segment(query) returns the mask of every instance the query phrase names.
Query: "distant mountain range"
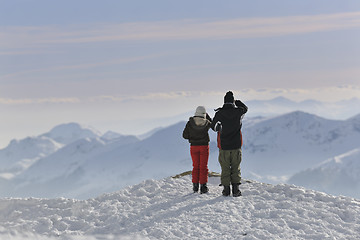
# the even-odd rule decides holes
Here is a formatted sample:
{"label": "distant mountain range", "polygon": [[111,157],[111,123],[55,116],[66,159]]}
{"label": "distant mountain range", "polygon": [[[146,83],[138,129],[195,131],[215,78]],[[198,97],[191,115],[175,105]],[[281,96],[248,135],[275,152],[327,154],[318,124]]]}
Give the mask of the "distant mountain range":
{"label": "distant mountain range", "polygon": [[[186,122],[180,122],[171,126],[159,129],[142,137],[126,136],[113,132],[102,134],[97,130],[74,123],[64,124],[57,126],[48,132],[35,137],[31,137],[21,140],[14,140],[5,148],[0,151],[0,196],[23,197],[57,197],[86,198],[93,197],[105,192],[111,192],[147,179],[158,179],[191,169],[192,165],[189,150],[189,143],[182,138],[182,132]],[[360,115],[344,120],[329,120],[307,113],[298,111],[270,118],[262,117],[250,118],[244,118],[243,129],[244,142],[243,151],[242,173],[244,177],[272,183],[285,182],[292,176],[300,172],[314,167],[328,159],[359,148],[360,130]],[[209,170],[220,172],[220,168],[217,160],[218,152],[215,141],[215,133],[210,130],[211,136],[209,166]]]}
{"label": "distant mountain range", "polygon": [[[296,101],[290,100],[284,97],[279,97],[269,100],[250,100],[245,102],[249,109],[246,115],[246,118],[270,117],[274,117],[296,111],[300,111],[305,112],[328,119],[341,120],[345,120],[350,118],[359,113],[360,113],[360,98],[354,98],[347,100],[330,102],[326,102],[313,100]],[[153,119],[151,120],[158,123],[158,126],[164,126],[171,125],[177,122],[186,120],[190,115],[194,114],[194,110],[192,110],[175,116],[164,118],[164,117]],[[214,116],[214,110],[222,105],[220,101],[218,106],[205,106],[210,116]]]}
{"label": "distant mountain range", "polygon": [[[111,132],[101,135],[98,131],[84,127],[75,123],[70,123],[57,126],[49,132],[33,138],[32,142],[21,140],[18,145],[13,142],[4,149],[0,150],[0,163],[1,169],[0,196],[26,196],[49,197],[64,196],[82,198],[94,196],[106,191],[113,191],[149,178],[160,178],[170,175],[174,172],[187,170],[191,165],[189,154],[188,144],[182,139],[181,135],[184,124],[180,123],[157,131],[148,138],[141,140],[134,136],[125,136]],[[14,172],[14,167],[25,160],[29,147],[38,152],[31,155],[36,157],[30,165]],[[34,147],[35,139],[47,139],[46,143],[41,142],[38,146]],[[19,157],[8,159],[16,152]],[[51,151],[42,151],[50,147]]]}
{"label": "distant mountain range", "polygon": [[300,170],[312,167],[331,157],[333,157],[359,147],[360,143],[360,114],[347,120],[330,120],[306,113],[298,111],[287,114],[267,119],[261,120],[254,124],[244,124],[243,137],[244,135],[244,145],[243,152],[244,156],[243,167],[257,176],[259,180],[272,181],[272,182],[283,181]]}
{"label": "distant mountain range", "polygon": [[37,161],[42,158],[58,150],[63,147],[63,144],[57,142],[50,138],[43,136],[37,137],[28,137],[24,139],[20,140],[12,140],[8,146],[4,149],[0,150],[0,177],[6,179],[10,179],[21,173]]}
{"label": "distant mountain range", "polygon": [[293,101],[283,97],[279,97],[269,100],[253,100],[246,102],[249,108],[248,116],[274,116],[286,113],[292,112],[295,110],[301,111],[309,113],[326,118],[331,119],[342,119],[344,120],[349,118],[360,112],[360,99],[358,98],[334,102],[325,102],[313,100],[298,101]]}

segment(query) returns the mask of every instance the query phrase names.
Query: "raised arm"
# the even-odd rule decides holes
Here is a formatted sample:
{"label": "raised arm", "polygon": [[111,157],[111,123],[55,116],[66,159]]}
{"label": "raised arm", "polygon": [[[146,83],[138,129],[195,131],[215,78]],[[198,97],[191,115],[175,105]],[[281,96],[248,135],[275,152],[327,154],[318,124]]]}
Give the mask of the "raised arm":
{"label": "raised arm", "polygon": [[243,109],[243,114],[244,114],[248,111],[248,107],[241,101],[240,100],[236,100],[235,103],[235,105],[239,108]]}

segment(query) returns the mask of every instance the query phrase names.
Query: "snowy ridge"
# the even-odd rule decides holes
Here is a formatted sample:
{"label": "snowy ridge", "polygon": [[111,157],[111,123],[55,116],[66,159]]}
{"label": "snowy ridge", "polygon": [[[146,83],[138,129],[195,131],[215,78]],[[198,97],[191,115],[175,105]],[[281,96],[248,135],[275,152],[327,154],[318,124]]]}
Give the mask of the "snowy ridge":
{"label": "snowy ridge", "polygon": [[17,175],[21,173],[40,159],[47,156],[56,151],[60,149],[63,145],[57,142],[50,138],[43,136],[39,137],[28,137],[24,139],[20,140],[12,140],[8,146],[4,149],[0,149],[0,158],[1,162],[0,169],[0,178],[11,179]]}
{"label": "snowy ridge", "polygon": [[98,138],[102,135],[98,131],[88,127],[84,127],[76,123],[69,123],[65,124],[62,124],[55,127],[47,133],[42,134],[38,136],[27,137],[27,138],[20,140],[12,140],[6,148],[0,150],[0,178],[7,179],[9,180],[21,174],[34,164],[39,160],[47,157],[67,145],[79,140],[89,138]]}
{"label": "snowy ridge", "polygon": [[97,196],[102,193],[114,191],[126,186],[132,185],[140,182],[145,179],[154,178],[163,178],[179,171],[185,171],[191,164],[188,143],[179,136],[184,126],[182,122],[164,129],[159,130],[150,137],[141,141],[121,136],[120,138],[108,140],[101,138],[87,138],[78,140],[67,145],[50,155],[39,160],[20,175],[8,182],[0,182],[0,196],[23,197],[65,197],[86,199],[87,198]]}
{"label": "snowy ridge", "polygon": [[130,135],[124,135],[111,131],[107,131],[103,136],[102,134],[101,139],[109,143],[112,142],[123,143],[121,144],[135,143],[141,140],[138,137]]}
{"label": "snowy ridge", "polygon": [[77,167],[83,163],[82,159],[84,155],[92,154],[104,146],[105,144],[101,139],[95,138],[84,138],[67,145],[58,151],[51,155],[47,157],[40,160],[24,172],[21,177],[31,181],[33,178],[45,182],[51,180],[51,178],[56,178],[70,173],[74,171]]}
{"label": "snowy ridge", "polygon": [[209,179],[209,194],[191,194],[191,180],[190,175],[179,179],[167,178],[160,180],[148,180],[117,192],[104,194],[94,199],[85,200],[63,199],[37,199],[33,198],[21,199],[0,199],[0,239],[20,239],[75,239],[135,239],[256,239],[360,239],[360,200],[344,197],[337,197],[318,192],[284,184],[276,185],[265,184],[253,181],[244,183],[240,186],[244,196],[238,198],[221,196],[221,189],[218,185],[220,180],[217,176]]}
{"label": "snowy ridge", "polygon": [[360,199],[360,148],[355,149],[335,157],[329,159],[322,163],[318,166],[300,172],[291,177],[288,182],[294,184],[317,190],[323,191],[334,194],[338,194],[341,193],[345,195],[350,195]]}
{"label": "snowy ridge", "polygon": [[344,170],[347,174],[348,176],[353,178],[355,180],[356,178],[360,178],[360,148],[359,148],[348,152],[335,157],[334,158],[324,162],[320,167],[322,169],[330,169],[339,171]]}
{"label": "snowy ridge", "polygon": [[248,126],[244,125],[243,133],[244,141],[243,152],[244,158],[243,167],[247,168],[248,172],[252,172],[263,179],[258,180],[269,180],[266,176],[288,177],[302,170],[313,167],[327,159],[351,150],[358,147],[358,141],[360,138],[360,118],[355,117],[342,121],[325,119],[314,115],[298,111],[287,114],[262,120],[256,123]]}

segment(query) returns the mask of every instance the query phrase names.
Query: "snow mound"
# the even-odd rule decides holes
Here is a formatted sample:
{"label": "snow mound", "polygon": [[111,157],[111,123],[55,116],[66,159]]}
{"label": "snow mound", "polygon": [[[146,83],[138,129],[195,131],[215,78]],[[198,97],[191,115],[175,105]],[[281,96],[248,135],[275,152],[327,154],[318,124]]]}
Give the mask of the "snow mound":
{"label": "snow mound", "polygon": [[37,199],[33,198],[21,199],[0,199],[0,239],[46,239],[91,239],[99,237],[99,239],[228,239],[360,239],[360,200],[346,197],[337,197],[299,187],[282,184],[274,185],[246,181],[240,186],[244,196],[238,198],[221,196],[221,189],[218,185],[220,180],[218,176],[209,178],[209,194],[203,194],[191,193],[191,179],[189,175],[181,178],[167,178],[160,180],[148,180],[117,192],[102,195],[94,199],[78,200],[61,198],[57,199]]}

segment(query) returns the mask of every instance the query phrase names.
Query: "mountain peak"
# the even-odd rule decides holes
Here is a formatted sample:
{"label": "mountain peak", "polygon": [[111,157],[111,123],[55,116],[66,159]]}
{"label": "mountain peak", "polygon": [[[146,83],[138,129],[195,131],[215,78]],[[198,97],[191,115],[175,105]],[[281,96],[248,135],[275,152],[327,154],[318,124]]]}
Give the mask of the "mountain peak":
{"label": "mountain peak", "polygon": [[58,142],[64,144],[68,144],[73,142],[82,138],[96,138],[101,136],[101,133],[95,129],[91,127],[86,127],[81,125],[77,123],[71,122],[72,123],[61,124],[57,126],[50,130],[51,131],[42,135],[53,139]]}
{"label": "mountain peak", "polygon": [[295,124],[299,126],[306,126],[312,123],[320,121],[332,121],[330,120],[324,119],[313,114],[301,111],[294,111],[288,113],[270,118],[267,121],[273,122],[284,126],[285,125],[287,126]]}
{"label": "mountain peak", "polygon": [[103,134],[101,138],[107,140],[111,140],[121,137],[125,136],[121,134],[113,131],[108,131],[104,134]]}
{"label": "mountain peak", "polygon": [[279,104],[294,104],[295,102],[289,99],[282,96],[280,96],[275,98],[274,98],[269,101],[269,102]]}
{"label": "mountain peak", "polygon": [[295,111],[276,117],[277,119],[281,119],[281,118],[290,120],[291,119],[295,119],[299,122],[302,122],[307,125],[308,123],[313,122],[320,122],[327,121],[331,122],[336,120],[331,120],[320,117],[314,114],[298,110],[299,111]]}

